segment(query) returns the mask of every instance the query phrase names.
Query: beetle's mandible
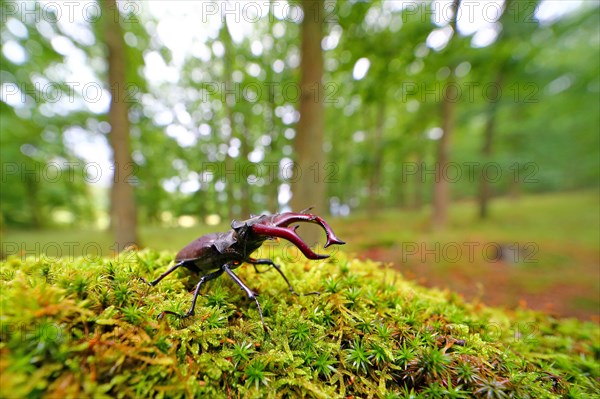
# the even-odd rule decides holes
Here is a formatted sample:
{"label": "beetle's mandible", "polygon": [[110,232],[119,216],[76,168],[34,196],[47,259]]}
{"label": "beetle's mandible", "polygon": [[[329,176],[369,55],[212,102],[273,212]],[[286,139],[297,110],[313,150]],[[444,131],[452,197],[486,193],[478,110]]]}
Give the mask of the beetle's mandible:
{"label": "beetle's mandible", "polygon": [[323,255],[313,252],[296,232],[297,225],[289,227],[291,223],[304,222],[319,224],[324,230],[327,237],[325,247],[335,244],[342,245],[346,243],[336,237],[329,224],[320,217],[306,212],[311,208],[298,213],[290,212],[279,214],[254,216],[249,219],[241,221],[232,221],[231,225],[232,229],[224,233],[213,233],[202,236],[195,240],[179,251],[175,258],[175,264],[162,274],[147,284],[154,286],[178,268],[183,266],[201,276],[195,288],[190,309],[183,315],[168,311],[162,312],[161,316],[166,313],[182,317],[188,317],[194,315],[194,310],[201,286],[206,282],[216,278],[225,273],[237,283],[250,299],[256,302],[263,326],[266,330],[261,307],[255,293],[232,271],[245,263],[253,264],[256,270],[256,265],[270,265],[283,277],[292,293],[298,295],[279,266],[269,259],[256,259],[249,256],[267,240],[278,237],[288,240],[300,250],[306,258],[314,260],[326,258],[330,255]]}

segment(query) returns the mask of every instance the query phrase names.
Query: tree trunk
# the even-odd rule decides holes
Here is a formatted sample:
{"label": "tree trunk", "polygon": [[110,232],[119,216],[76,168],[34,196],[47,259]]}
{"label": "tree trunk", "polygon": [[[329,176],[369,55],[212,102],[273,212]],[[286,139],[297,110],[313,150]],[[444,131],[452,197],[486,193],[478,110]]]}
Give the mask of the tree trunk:
{"label": "tree trunk", "polygon": [[[232,80],[232,68],[235,57],[232,52],[232,40],[226,22],[221,28],[220,38],[223,43],[225,51],[223,57],[223,81],[225,89],[222,99],[226,114],[226,118],[230,127],[230,139],[236,136],[236,126],[234,114],[234,110],[236,98],[235,95],[231,96],[228,93],[235,91]],[[235,171],[239,170],[236,166],[236,160],[225,153],[224,171],[223,176],[225,186],[225,190],[227,198],[227,216],[229,220],[237,219],[240,215],[239,210],[236,204],[235,192],[238,187],[240,175]]]}
{"label": "tree trunk", "polygon": [[414,181],[414,210],[421,210],[423,205],[423,189],[424,183],[422,173],[423,156],[419,153],[416,159],[416,173]]}
{"label": "tree trunk", "polygon": [[445,227],[447,223],[447,211],[450,198],[449,187],[449,183],[446,177],[447,166],[449,163],[450,141],[455,125],[455,109],[456,105],[454,101],[456,97],[456,88],[452,74],[444,90],[442,102],[442,128],[443,132],[442,137],[438,140],[436,170],[434,186],[433,207],[433,215],[432,224],[435,229],[441,229]]}
{"label": "tree trunk", "polygon": [[[479,196],[479,217],[485,220],[488,216],[488,204],[491,197],[491,187],[484,172],[486,169],[484,166],[480,172],[479,181],[480,179]],[[481,153],[482,153],[484,164],[489,160],[492,153],[492,141],[495,128],[495,112],[490,110],[490,114],[486,122],[484,137],[484,142]]]}
{"label": "tree trunk", "polygon": [[[484,141],[481,152],[484,163],[489,161],[493,152],[493,140],[496,129],[497,114],[499,106],[499,97],[494,101],[490,100],[488,110],[484,134]],[[487,218],[489,214],[489,202],[491,198],[492,190],[488,178],[484,174],[485,168],[482,168],[480,175],[479,206],[479,215],[481,219]],[[497,74],[495,81],[495,86],[499,88],[501,87],[503,79],[503,74],[501,70]]]}
{"label": "tree trunk", "polygon": [[385,121],[385,100],[381,100],[378,105],[373,147],[373,165],[369,179],[369,183],[368,187],[369,191],[369,204],[368,206],[370,213],[376,213],[380,204],[380,191],[382,168],[382,161],[384,150],[383,141],[383,137]]}
{"label": "tree trunk", "polygon": [[[236,212],[237,208],[235,196],[235,181],[237,177],[237,173],[234,172],[236,168],[235,160],[225,153],[225,160],[223,164],[224,170],[222,174],[223,181],[225,184],[225,191],[227,199],[227,212],[223,213],[217,212],[221,217],[227,217],[229,221],[235,219],[239,216],[239,212]],[[217,208],[220,208],[220,205],[217,201]],[[230,120],[233,124],[232,118]]]}
{"label": "tree trunk", "polygon": [[[267,197],[266,204],[268,212],[277,213],[279,210],[279,206],[278,197],[280,180],[279,177],[279,164],[270,164],[266,156],[267,163],[261,165],[262,175],[266,182],[265,189],[265,193]],[[274,90],[267,89],[267,111],[265,117],[265,129],[271,140],[267,153],[278,154],[278,139],[279,133],[277,130],[277,120],[275,112],[276,106],[276,102]],[[266,73],[267,75],[266,82],[276,82],[272,68],[267,68]],[[269,0],[269,11],[270,15],[274,15],[275,9],[275,0]],[[269,33],[273,36],[274,27],[276,20],[270,18],[270,24]]]}
{"label": "tree trunk", "polygon": [[[299,211],[309,206],[315,206],[315,212],[322,214],[328,211],[325,199],[323,138],[324,134],[324,116],[322,79],[323,71],[323,57],[321,47],[323,32],[324,0],[302,0],[304,18],[302,22],[301,69],[301,98],[299,107],[300,118],[294,143],[296,152],[296,172],[292,184],[293,195],[291,204],[294,211]],[[303,235],[304,239],[311,245],[318,243],[318,229],[305,228]]]}
{"label": "tree trunk", "polygon": [[[481,152],[484,162],[488,162],[493,152],[493,142],[496,129],[497,114],[500,105],[499,94],[495,100],[489,99],[488,104],[488,108],[487,119],[484,134],[484,140]],[[479,195],[478,199],[479,205],[479,218],[486,219],[489,215],[489,201],[491,200],[492,190],[489,181],[482,170],[480,174]],[[506,0],[504,6],[503,14],[500,19],[503,28],[496,42],[503,42],[507,32],[507,26],[512,25],[509,20],[510,15],[509,11],[512,7],[513,0]],[[501,63],[495,78],[495,86],[500,90],[502,86],[507,65],[508,59],[504,59],[504,63]],[[511,193],[518,186],[518,182],[512,182],[510,189]]]}
{"label": "tree trunk", "polygon": [[[261,168],[263,171],[263,176],[267,181],[266,187],[267,203],[268,210],[273,213],[277,213],[279,209],[278,197],[279,179],[279,165],[266,164]],[[270,153],[277,153],[277,146],[276,142],[277,138],[277,134],[275,124],[275,100],[271,94],[269,94],[269,102],[267,124],[267,130],[271,138],[270,149]]]}
{"label": "tree trunk", "polygon": [[[245,172],[241,174],[240,178],[241,188],[240,186],[241,194],[240,198],[242,219],[249,218],[250,214],[254,213],[252,202],[252,193],[251,188],[247,180],[247,173]],[[241,140],[240,156],[241,160],[240,163],[242,167],[249,164],[248,155],[249,157],[250,147],[249,143],[250,139],[250,135],[245,121],[242,121],[242,125],[241,129],[242,133],[240,138]],[[249,171],[254,169],[244,168],[245,171]]]}
{"label": "tree trunk", "polygon": [[[455,113],[457,93],[457,89],[455,79],[455,65],[449,65],[450,70],[450,74],[444,87],[441,108],[442,124],[443,136],[438,140],[436,171],[435,177],[433,199],[433,206],[432,225],[434,229],[442,229],[446,226],[448,209],[450,199],[449,184],[445,175],[449,163],[450,141],[455,125]],[[450,25],[454,31],[454,35],[458,35],[456,23],[459,4],[459,0],[454,0],[452,4],[454,12]]]}
{"label": "tree trunk", "polygon": [[100,3],[104,5],[103,15],[108,53],[107,57],[108,67],[108,80],[111,97],[111,102],[109,112],[109,121],[111,126],[110,143],[113,151],[114,171],[113,184],[111,190],[111,224],[115,239],[115,251],[120,251],[131,245],[137,245],[137,218],[134,191],[131,180],[135,171],[130,151],[129,134],[130,127],[128,118],[129,108],[123,93],[126,83],[125,55],[122,32],[119,22],[116,4],[115,0],[108,0]]}
{"label": "tree trunk", "polygon": [[31,226],[36,229],[41,229],[43,226],[43,218],[42,213],[38,199],[39,188],[39,184],[36,175],[32,176],[26,173],[24,177],[24,181],[25,185],[27,202],[29,205],[31,217]]}

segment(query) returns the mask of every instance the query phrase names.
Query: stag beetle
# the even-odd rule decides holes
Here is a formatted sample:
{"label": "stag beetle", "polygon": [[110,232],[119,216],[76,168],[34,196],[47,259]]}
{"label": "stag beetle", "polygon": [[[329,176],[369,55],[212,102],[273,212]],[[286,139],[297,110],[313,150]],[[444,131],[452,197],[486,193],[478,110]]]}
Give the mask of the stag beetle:
{"label": "stag beetle", "polygon": [[288,240],[300,250],[306,258],[313,260],[323,259],[330,256],[318,254],[312,251],[296,232],[297,226],[288,227],[290,224],[303,221],[318,224],[325,230],[327,241],[324,248],[334,244],[342,245],[346,243],[336,237],[330,226],[319,216],[307,213],[311,207],[298,213],[288,212],[280,214],[253,216],[249,219],[241,221],[233,220],[231,224],[232,229],[224,233],[213,233],[202,236],[189,244],[176,254],[174,265],[154,280],[150,282],[141,279],[152,287],[181,266],[201,275],[200,279],[195,288],[190,309],[183,315],[168,311],[163,311],[159,317],[170,314],[184,318],[194,315],[194,310],[201,286],[206,282],[214,279],[225,273],[244,290],[249,299],[254,300],[257,306],[264,329],[266,330],[261,307],[255,293],[232,271],[245,263],[252,264],[257,272],[256,265],[270,265],[282,276],[293,294],[298,295],[279,266],[269,259],[256,259],[249,256],[268,239],[281,238]]}

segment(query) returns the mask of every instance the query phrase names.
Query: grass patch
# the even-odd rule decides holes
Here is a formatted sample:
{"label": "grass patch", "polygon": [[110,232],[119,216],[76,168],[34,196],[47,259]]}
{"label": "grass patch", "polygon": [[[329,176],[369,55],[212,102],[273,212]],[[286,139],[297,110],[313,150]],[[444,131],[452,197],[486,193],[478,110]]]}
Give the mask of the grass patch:
{"label": "grass patch", "polygon": [[[491,216],[488,220],[478,220],[476,203],[468,201],[453,204],[450,210],[448,229],[432,232],[429,224],[430,210],[425,208],[420,211],[382,211],[374,216],[354,215],[344,221],[332,221],[337,233],[349,243],[344,249],[361,257],[394,263],[406,276],[429,286],[449,288],[471,299],[478,299],[491,304],[513,308],[523,303],[536,309],[598,321],[600,302],[598,295],[600,288],[600,219],[599,196],[597,190],[524,196],[517,200],[506,198],[495,199],[492,205]],[[493,259],[493,247],[520,249],[504,260]],[[395,244],[390,246],[394,236],[398,237]]]}
{"label": "grass patch", "polygon": [[299,292],[322,291],[320,296],[292,296],[283,280],[272,270],[258,276],[248,265],[236,271],[259,295],[269,332],[264,334],[256,307],[226,275],[208,283],[197,305],[196,316],[182,321],[168,316],[160,322],[156,317],[162,310],[186,311],[192,297],[186,290],[195,280],[183,272],[171,276],[152,289],[137,278],[153,278],[165,270],[174,255],[170,252],[143,251],[123,253],[117,258],[59,260],[10,258],[0,265],[1,338],[0,343],[0,390],[5,397],[159,397],[225,397],[394,398],[598,398],[600,373],[598,366],[600,333],[597,325],[570,320],[559,320],[529,311],[508,312],[466,303],[453,293],[425,289],[374,263],[349,259],[342,253],[330,261],[276,259]]}
{"label": "grass patch", "polygon": [[388,242],[393,238],[398,243],[409,241],[448,242],[482,239],[492,242],[543,242],[558,246],[567,244],[596,251],[600,251],[600,221],[599,192],[593,191],[541,194],[524,196],[518,199],[504,198],[495,199],[491,205],[490,216],[487,220],[478,219],[478,209],[475,201],[464,201],[452,204],[449,210],[449,224],[447,229],[440,231],[432,231],[430,225],[431,208],[425,207],[420,210],[383,210],[374,215],[362,214],[355,214],[346,219],[332,222],[340,236],[348,238],[350,251],[358,251],[364,248],[378,247],[380,242]]}
{"label": "grass patch", "polygon": [[[438,232],[431,231],[429,226],[430,210],[427,206],[420,211],[396,209],[383,210],[374,215],[358,213],[344,219],[331,219],[331,224],[348,243],[345,249],[348,253],[359,252],[365,248],[388,247],[409,241],[448,242],[482,239],[493,242],[542,242],[557,246],[569,245],[600,252],[600,220],[599,195],[596,190],[570,193],[558,193],[524,196],[520,199],[500,198],[492,202],[491,217],[484,221],[478,220],[476,204],[472,201],[453,203],[450,209],[450,221],[448,229]],[[9,230],[4,233],[2,250],[5,255],[18,254],[59,256],[82,255],[112,255],[110,232],[73,228],[47,231]],[[228,222],[217,226],[200,224],[192,228],[172,228],[156,226],[141,226],[139,232],[142,245],[158,250],[176,251],[197,237],[210,232],[225,231],[230,228]],[[556,262],[565,261],[557,257]]]}

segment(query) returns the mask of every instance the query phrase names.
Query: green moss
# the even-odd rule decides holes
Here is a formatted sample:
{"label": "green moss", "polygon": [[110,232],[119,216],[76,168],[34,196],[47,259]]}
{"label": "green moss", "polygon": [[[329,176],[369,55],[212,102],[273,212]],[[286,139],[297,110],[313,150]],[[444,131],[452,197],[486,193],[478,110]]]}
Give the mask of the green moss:
{"label": "green moss", "polygon": [[153,278],[166,269],[173,255],[147,250],[122,254],[118,259],[30,260],[10,258],[0,265],[1,332],[0,391],[7,397],[224,397],[405,398],[590,398],[599,396],[599,326],[572,320],[556,320],[544,315],[528,311],[509,312],[463,302],[456,294],[425,289],[403,279],[399,274],[373,263],[346,259],[342,253],[332,261],[315,262],[302,260],[292,262],[276,259],[299,292],[322,291],[321,296],[295,296],[290,294],[284,281],[272,270],[258,276],[250,266],[237,269],[237,274],[259,294],[269,332],[264,334],[255,304],[226,276],[208,283],[192,318],[181,320],[168,316],[162,321],[156,318],[164,309],[183,313],[189,307],[194,278],[183,271],[166,278],[156,287],[150,288],[137,277]]}

